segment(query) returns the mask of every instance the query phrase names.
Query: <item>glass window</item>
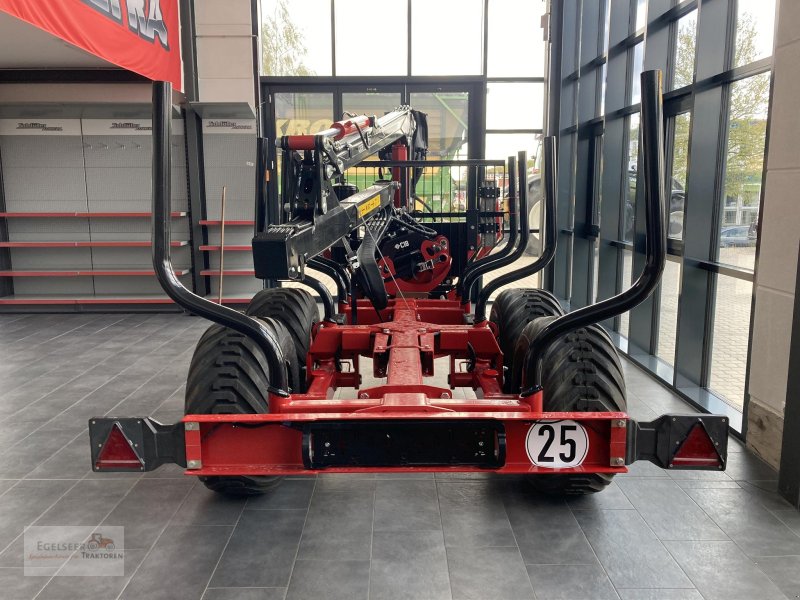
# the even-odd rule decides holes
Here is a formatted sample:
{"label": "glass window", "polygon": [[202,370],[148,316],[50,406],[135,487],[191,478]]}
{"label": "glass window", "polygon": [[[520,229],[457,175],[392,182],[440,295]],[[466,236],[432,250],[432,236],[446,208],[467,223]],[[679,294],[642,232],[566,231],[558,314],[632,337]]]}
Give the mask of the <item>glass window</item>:
{"label": "glass window", "polygon": [[542,129],[544,116],[544,83],[487,83],[487,106],[486,129]]}
{"label": "glass window", "polygon": [[483,4],[481,0],[412,0],[412,75],[470,75],[482,73]]}
{"label": "glass window", "polygon": [[342,93],[342,106],[343,110],[357,115],[380,116],[397,108],[402,102],[402,98],[400,92],[366,92],[362,93]]}
{"label": "glass window", "polygon": [[330,0],[306,0],[302,3],[290,0],[262,0],[261,9],[261,19],[262,70],[265,75],[280,76],[323,76],[332,74],[332,69]]}
{"label": "glass window", "polygon": [[678,114],[673,120],[673,126],[671,175],[668,189],[669,193],[667,210],[668,224],[668,237],[675,239],[683,239],[683,229],[686,194],[689,145],[689,136],[691,124],[691,113]]}
{"label": "glass window", "polygon": [[681,269],[681,263],[673,260],[667,260],[662,277],[660,290],[660,307],[658,341],[656,355],[670,365],[674,365],[678,310],[678,301],[680,293]]}
{"label": "glass window", "polygon": [[412,107],[427,114],[428,125],[429,159],[436,159],[467,158],[467,149],[468,114],[469,96],[468,92],[443,92],[411,92],[410,97],[410,103]]}
{"label": "glass window", "polygon": [[641,96],[641,79],[640,79],[643,68],[644,43],[643,42],[634,46],[633,51],[633,60],[631,74],[631,105],[640,102]]}
{"label": "glass window", "polygon": [[[545,44],[540,23],[545,9],[545,3],[528,0],[490,0],[488,14],[488,42],[487,73],[489,77],[531,76],[544,76],[545,60]],[[524,40],[524,44],[520,44],[520,40]]]}
{"label": "glass window", "polygon": [[719,262],[754,270],[758,215],[760,201],[770,84],[770,73],[766,73],[735,82],[730,85],[729,115],[728,122],[724,187],[720,217]]}
{"label": "glass window", "polygon": [[639,31],[641,29],[645,27],[647,20],[647,0],[637,0],[635,23],[635,31]]}
{"label": "glass window", "polygon": [[274,94],[277,136],[296,135],[317,133],[328,128],[333,121],[333,93],[277,93]]}
{"label": "glass window", "polygon": [[607,63],[603,63],[601,68],[598,71],[598,75],[599,79],[597,88],[597,92],[599,97],[597,100],[597,116],[603,116],[605,113],[605,99],[607,80]]}
{"label": "glass window", "polygon": [[697,8],[677,21],[676,38],[672,90],[692,84],[694,79],[697,26]]}
{"label": "glass window", "polygon": [[609,48],[610,26],[611,0],[606,0],[604,7],[603,26],[603,30],[601,34],[602,38],[601,41],[602,53],[606,54]]}
{"label": "glass window", "polygon": [[[631,286],[632,280],[632,270],[633,264],[632,251],[626,248],[623,252],[623,260],[622,283],[621,292],[627,289]],[[629,312],[623,312],[619,319],[620,325],[619,332],[622,336],[629,337]]]}
{"label": "glass window", "polygon": [[[372,0],[335,0],[336,46],[336,74],[346,76],[371,75],[407,75],[407,37],[408,9],[406,0],[382,0],[376,15],[376,3]],[[379,44],[366,50],[359,41],[364,32],[362,27],[364,19],[370,20],[375,16],[382,22],[391,24],[392,35],[386,44]],[[307,16],[316,14],[308,11]],[[385,47],[388,51],[382,51]]]}
{"label": "glass window", "polygon": [[711,366],[709,387],[737,409],[742,410],[744,398],[748,343],[750,324],[750,315],[752,296],[752,283],[741,279],[719,275],[717,279],[716,299],[714,312]]}
{"label": "glass window", "polygon": [[[274,95],[277,136],[311,134],[327,129],[333,121],[333,93],[275,93]],[[276,171],[278,178],[278,189],[281,190],[282,152],[277,152]]]}
{"label": "glass window", "polygon": [[734,49],[734,66],[738,67],[771,56],[773,43],[775,12],[775,0],[738,0],[737,5],[736,35]]}
{"label": "glass window", "polygon": [[621,224],[623,240],[628,241],[633,241],[635,218],[635,211],[637,180],[639,147],[639,124],[640,118],[638,112],[628,117],[628,150],[627,173],[626,181],[623,182],[623,193],[624,205],[622,209]]}

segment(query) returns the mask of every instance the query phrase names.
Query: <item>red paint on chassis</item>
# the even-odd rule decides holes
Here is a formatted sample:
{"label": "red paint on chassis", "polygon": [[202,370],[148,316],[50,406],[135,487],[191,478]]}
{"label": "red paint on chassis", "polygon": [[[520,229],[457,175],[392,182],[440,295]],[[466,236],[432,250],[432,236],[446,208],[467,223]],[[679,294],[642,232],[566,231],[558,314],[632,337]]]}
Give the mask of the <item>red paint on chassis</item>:
{"label": "red paint on chassis", "polygon": [[[506,453],[504,466],[494,469],[472,466],[390,467],[327,467],[324,472],[490,471],[500,473],[621,473],[627,470],[624,466],[611,466],[611,457],[624,457],[626,448],[626,413],[555,413],[542,411],[542,392],[526,398],[502,393],[502,355],[490,324],[463,325],[464,308],[456,301],[413,299],[394,299],[380,316],[367,301],[358,301],[359,325],[321,324],[317,329],[308,356],[309,385],[307,393],[283,397],[270,395],[268,414],[224,415],[185,415],[183,422],[199,423],[199,428],[185,430],[186,461],[201,461],[202,468],[186,470],[187,475],[272,475],[317,472],[303,467],[301,426],[308,422],[418,420],[433,421],[468,420],[492,420],[501,422],[505,431]],[[556,469],[534,466],[526,453],[526,435],[535,421],[568,419],[582,424],[589,437],[589,453],[579,467]],[[360,389],[359,360],[360,356],[372,356],[375,377],[386,377],[385,384]],[[450,357],[449,387],[424,384],[424,378],[433,375],[434,358]],[[453,389],[470,387],[476,391],[477,399],[454,398]],[[357,388],[353,398],[333,398],[336,388]],[[352,362],[353,371],[337,369],[342,360]]]}

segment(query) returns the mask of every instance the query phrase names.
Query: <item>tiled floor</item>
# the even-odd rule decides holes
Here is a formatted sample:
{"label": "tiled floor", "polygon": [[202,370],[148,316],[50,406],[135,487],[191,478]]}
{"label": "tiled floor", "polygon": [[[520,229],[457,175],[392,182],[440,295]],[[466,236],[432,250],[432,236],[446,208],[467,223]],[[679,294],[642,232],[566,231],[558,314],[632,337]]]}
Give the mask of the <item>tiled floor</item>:
{"label": "tiled floor", "polygon": [[[543,497],[530,492],[522,480],[488,476],[327,476],[286,480],[271,494],[246,502],[218,497],[176,469],[165,468],[142,476],[101,476],[90,473],[86,421],[95,414],[153,415],[169,422],[181,416],[184,379],[193,346],[207,324],[200,319],[176,315],[42,315],[0,318],[0,558],[0,599],[18,599],[259,599],[515,599],[688,599],[761,600],[800,596],[800,515],[774,493],[776,473],[732,442],[728,472],[664,472],[648,464],[637,464],[601,495],[567,500]],[[28,524],[104,524],[125,526],[126,566],[124,577],[24,577],[21,531]],[[645,420],[667,411],[687,411],[686,406],[634,368],[626,366],[631,414]]]}

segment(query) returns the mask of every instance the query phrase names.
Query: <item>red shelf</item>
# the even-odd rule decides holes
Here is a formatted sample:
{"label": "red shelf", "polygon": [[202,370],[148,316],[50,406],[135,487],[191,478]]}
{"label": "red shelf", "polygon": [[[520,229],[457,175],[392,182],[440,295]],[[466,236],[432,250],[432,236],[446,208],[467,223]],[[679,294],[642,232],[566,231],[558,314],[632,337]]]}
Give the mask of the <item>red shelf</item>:
{"label": "red shelf", "polygon": [[[156,274],[151,270],[71,270],[55,271],[33,270],[4,270],[0,272],[0,277],[72,277],[95,276],[153,276]],[[187,269],[174,270],[177,276],[182,276],[187,274],[191,271]]]}
{"label": "red shelf", "polygon": [[[152,212],[0,212],[0,217],[5,218],[151,218]],[[172,217],[183,217],[187,216],[187,212],[183,211],[170,213]]]}
{"label": "red shelf", "polygon": [[[256,272],[252,269],[248,270],[226,270],[222,273],[226,276],[247,276],[254,277]],[[201,271],[201,276],[219,276],[219,269],[206,269]]]}
{"label": "red shelf", "polygon": [[[225,250],[226,252],[230,251],[235,252],[248,252],[252,250],[252,247],[249,245],[226,245]],[[202,251],[220,251],[220,245],[216,245],[202,245],[198,248]]]}
{"label": "red shelf", "polygon": [[[168,296],[82,296],[78,295],[68,296],[37,296],[12,295],[0,297],[0,306],[51,305],[145,305],[163,305],[174,304]],[[249,304],[250,298],[223,298],[223,304]],[[209,295],[207,299],[217,303],[217,296]]]}
{"label": "red shelf", "polygon": [[[65,241],[43,242],[11,242],[0,242],[0,247],[11,248],[68,248],[91,247],[151,247],[151,241]],[[171,247],[180,247],[188,245],[188,241],[171,241]]]}
{"label": "red shelf", "polygon": [[[226,226],[254,226],[254,220],[226,220],[225,223]],[[222,222],[219,220],[200,220],[199,223],[200,225],[209,226],[219,226]]]}

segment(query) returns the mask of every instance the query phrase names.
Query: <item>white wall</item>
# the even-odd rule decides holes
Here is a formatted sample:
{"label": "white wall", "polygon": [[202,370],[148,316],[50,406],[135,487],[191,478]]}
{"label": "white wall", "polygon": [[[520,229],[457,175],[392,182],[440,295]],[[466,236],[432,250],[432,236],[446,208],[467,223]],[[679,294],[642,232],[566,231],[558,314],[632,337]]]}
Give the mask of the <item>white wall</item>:
{"label": "white wall", "polygon": [[797,100],[800,96],[800,2],[783,1],[779,3],[778,27],[774,57],[772,112],[768,135],[767,174],[760,237],[760,250],[755,287],[755,309],[751,357],[747,443],[753,450],[774,466],[779,464],[788,371],[788,365],[797,269],[798,246],[800,242],[800,197],[800,114],[797,110]]}
{"label": "white wall", "polygon": [[199,100],[203,102],[247,102],[254,106],[254,75],[250,0],[194,0]]}

